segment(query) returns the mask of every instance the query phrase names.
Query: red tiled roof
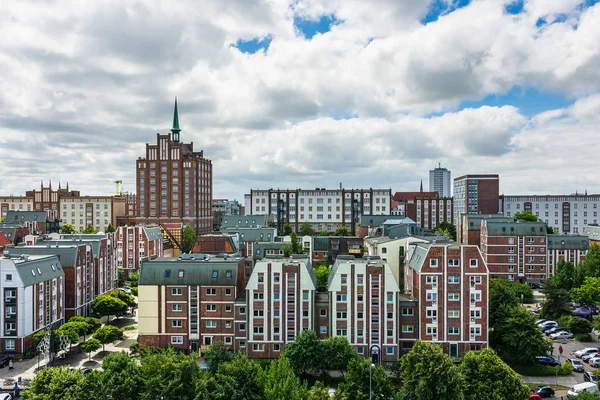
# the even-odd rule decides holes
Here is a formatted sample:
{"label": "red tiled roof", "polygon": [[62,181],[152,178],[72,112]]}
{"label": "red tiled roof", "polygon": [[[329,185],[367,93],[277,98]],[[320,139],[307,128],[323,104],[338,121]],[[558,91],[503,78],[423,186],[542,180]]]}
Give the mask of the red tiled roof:
{"label": "red tiled roof", "polygon": [[5,246],[12,244],[13,243],[9,240],[7,238],[3,232],[0,232],[0,246],[4,247]]}

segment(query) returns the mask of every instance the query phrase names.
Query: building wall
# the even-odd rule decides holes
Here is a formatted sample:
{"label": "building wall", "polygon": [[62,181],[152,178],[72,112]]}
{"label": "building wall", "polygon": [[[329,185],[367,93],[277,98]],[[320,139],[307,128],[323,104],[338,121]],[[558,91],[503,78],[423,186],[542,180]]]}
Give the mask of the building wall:
{"label": "building wall", "polygon": [[451,173],[448,169],[439,167],[429,171],[429,191],[433,192],[437,192],[439,197],[451,197]]}
{"label": "building wall", "polygon": [[457,225],[461,214],[469,213],[474,214],[496,214],[500,212],[499,203],[499,175],[465,175],[454,179],[454,215],[455,225]]}
{"label": "building wall", "polygon": [[140,268],[142,258],[154,256],[163,257],[163,242],[162,237],[158,240],[149,240],[146,232],[143,226],[119,226],[111,237],[115,244],[115,259],[117,268],[123,268],[126,277]]}

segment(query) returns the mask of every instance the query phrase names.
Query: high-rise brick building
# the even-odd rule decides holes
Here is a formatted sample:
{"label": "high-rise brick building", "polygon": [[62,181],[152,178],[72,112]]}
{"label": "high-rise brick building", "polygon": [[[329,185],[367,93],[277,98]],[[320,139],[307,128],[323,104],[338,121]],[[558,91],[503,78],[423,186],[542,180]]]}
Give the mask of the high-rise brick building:
{"label": "high-rise brick building", "polygon": [[496,214],[501,212],[499,197],[499,176],[496,174],[488,174],[486,175],[466,175],[458,177],[454,179],[454,213],[455,225],[457,225],[461,214]]}
{"label": "high-rise brick building", "polygon": [[137,209],[135,222],[148,224],[177,222],[190,225],[199,233],[212,232],[212,161],[204,157],[203,151],[194,151],[193,143],[180,143],[180,133],[177,104],[175,99],[173,126],[170,133],[163,135],[157,132],[157,144],[146,144],[146,156],[138,158],[136,165],[136,176],[137,188],[136,205]]}

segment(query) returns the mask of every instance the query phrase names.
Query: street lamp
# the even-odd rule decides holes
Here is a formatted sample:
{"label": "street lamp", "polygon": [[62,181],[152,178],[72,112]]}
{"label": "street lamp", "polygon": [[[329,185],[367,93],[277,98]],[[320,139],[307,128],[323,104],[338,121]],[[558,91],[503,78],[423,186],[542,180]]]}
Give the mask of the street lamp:
{"label": "street lamp", "polygon": [[369,400],[373,399],[372,398],[372,370],[374,366],[375,365],[371,363],[369,367]]}

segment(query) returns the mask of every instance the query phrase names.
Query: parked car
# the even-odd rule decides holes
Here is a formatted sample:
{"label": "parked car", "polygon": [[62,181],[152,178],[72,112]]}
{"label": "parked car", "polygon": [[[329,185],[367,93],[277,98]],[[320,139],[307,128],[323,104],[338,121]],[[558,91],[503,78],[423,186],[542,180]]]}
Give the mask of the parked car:
{"label": "parked car", "polygon": [[587,354],[586,354],[581,357],[583,361],[588,362],[589,362],[589,360],[595,357],[596,357],[600,356],[600,353],[589,353]]}
{"label": "parked car", "polygon": [[82,368],[81,370],[81,374],[84,375],[86,375],[92,372],[94,370],[90,368]]}
{"label": "parked car", "polygon": [[0,400],[11,400],[13,399],[12,394],[8,393],[0,393]]}
{"label": "parked car", "polygon": [[587,371],[583,374],[584,381],[595,383],[597,384],[597,379],[596,375],[593,372]]}
{"label": "parked car", "polygon": [[529,400],[542,400],[542,397],[539,395],[535,393],[532,393],[529,398]]}
{"label": "parked car", "polygon": [[553,321],[547,321],[541,324],[537,324],[539,325],[537,326],[543,330],[545,330],[553,328],[559,326],[557,322]]}
{"label": "parked car", "polygon": [[553,389],[549,386],[540,386],[533,390],[533,393],[538,395],[543,398],[550,397],[554,397],[555,393]]}
{"label": "parked car", "polygon": [[119,290],[131,295],[132,293],[131,289],[127,287],[123,288],[118,288],[115,290]]}
{"label": "parked car", "polygon": [[4,368],[4,367],[8,366],[11,359],[11,357],[9,356],[3,356],[1,357],[0,358],[0,368]]}
{"label": "parked car", "polygon": [[598,391],[598,386],[595,384],[591,382],[585,382],[583,383],[574,385],[567,393],[567,397],[569,398],[579,396],[580,394],[585,392],[594,393],[597,395]]}
{"label": "parked car", "polygon": [[573,367],[574,371],[579,372],[584,372],[584,366],[582,362],[576,359],[568,359],[568,363],[569,361]]}
{"label": "parked car", "polygon": [[557,366],[562,365],[558,361],[551,357],[547,356],[537,356],[535,362],[539,364],[551,366]]}
{"label": "parked car", "polygon": [[557,324],[558,325],[548,324],[542,326],[542,332],[546,333],[547,332],[552,329],[553,329],[559,325]]}
{"label": "parked car", "polygon": [[595,357],[589,360],[590,367],[591,366],[595,368],[600,368],[600,357]]}
{"label": "parked car", "polygon": [[567,331],[567,328],[561,327],[554,327],[547,331],[545,331],[545,333],[548,337],[550,334],[557,333],[563,331]]}
{"label": "parked car", "polygon": [[533,289],[542,289],[542,285],[539,283],[529,283],[529,286]]}
{"label": "parked car", "polygon": [[568,339],[573,337],[573,334],[565,331],[563,331],[553,334],[550,335],[550,338],[555,340],[558,339]]}
{"label": "parked car", "polygon": [[589,347],[591,348],[586,348],[576,351],[575,354],[576,357],[581,358],[583,355],[591,353],[597,353],[599,352],[598,348],[593,348]]}
{"label": "parked car", "polygon": [[545,322],[549,320],[546,319],[540,319],[535,322],[536,326]]}

